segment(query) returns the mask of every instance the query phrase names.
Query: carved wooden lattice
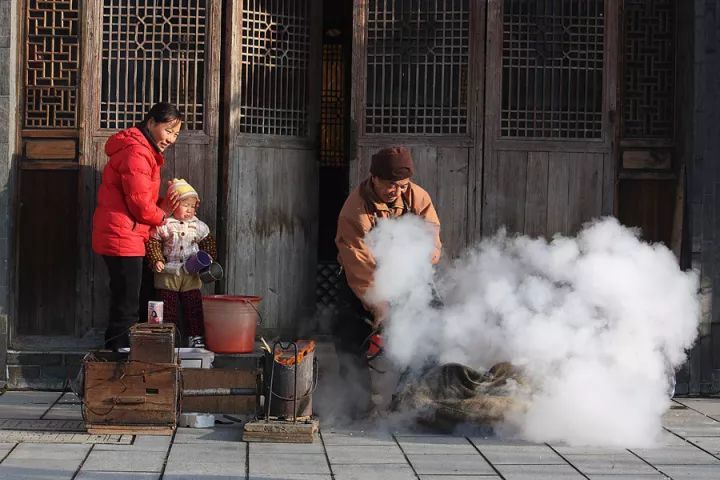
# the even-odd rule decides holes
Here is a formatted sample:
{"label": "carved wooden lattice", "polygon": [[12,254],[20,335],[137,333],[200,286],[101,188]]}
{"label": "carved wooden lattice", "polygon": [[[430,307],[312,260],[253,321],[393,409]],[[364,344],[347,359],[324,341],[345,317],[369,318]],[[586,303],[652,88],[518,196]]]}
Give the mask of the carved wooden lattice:
{"label": "carved wooden lattice", "polygon": [[676,17],[677,0],[625,0],[624,5],[623,38],[624,43],[623,102],[623,138],[661,138],[672,139],[674,135],[675,87]]}
{"label": "carved wooden lattice", "polygon": [[368,7],[367,32],[367,88],[365,122],[366,133],[432,134],[466,134],[468,122],[467,96],[469,27],[469,0],[370,0]]}
{"label": "carved wooden lattice", "polygon": [[343,44],[323,44],[323,76],[321,106],[321,118],[320,165],[325,166],[341,167],[346,165],[345,150],[345,96],[344,92],[345,76],[345,65],[343,59]]}
{"label": "carved wooden lattice", "polygon": [[102,81],[100,123],[102,128],[123,129],[142,121],[148,109],[156,102],[167,101],[176,105],[185,116],[186,127],[191,130],[203,130],[204,114],[207,18],[207,0],[103,0]]}
{"label": "carved wooden lattice", "polygon": [[77,128],[80,48],[79,0],[56,0],[52,1],[28,0],[26,17],[25,111],[24,120],[24,128]]}
{"label": "carved wooden lattice", "polygon": [[245,133],[291,136],[301,137],[307,135],[307,93],[307,79],[310,45],[309,14],[309,0],[243,0],[241,73],[242,83],[239,130]]}
{"label": "carved wooden lattice", "polygon": [[505,0],[503,15],[504,30],[503,49],[501,132],[502,137],[521,137],[567,139],[597,139],[602,137],[602,113],[605,20],[603,0]]}

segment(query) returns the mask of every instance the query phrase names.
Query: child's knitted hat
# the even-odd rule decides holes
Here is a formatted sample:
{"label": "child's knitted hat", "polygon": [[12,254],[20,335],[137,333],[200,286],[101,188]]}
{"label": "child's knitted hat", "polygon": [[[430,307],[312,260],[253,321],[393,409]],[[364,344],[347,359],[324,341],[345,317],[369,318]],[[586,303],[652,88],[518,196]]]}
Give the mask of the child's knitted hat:
{"label": "child's knitted hat", "polygon": [[177,201],[181,201],[187,198],[194,197],[199,200],[199,196],[195,190],[187,181],[183,179],[178,179],[176,178],[172,180],[172,184],[168,188],[167,193],[168,197],[173,191],[178,193]]}

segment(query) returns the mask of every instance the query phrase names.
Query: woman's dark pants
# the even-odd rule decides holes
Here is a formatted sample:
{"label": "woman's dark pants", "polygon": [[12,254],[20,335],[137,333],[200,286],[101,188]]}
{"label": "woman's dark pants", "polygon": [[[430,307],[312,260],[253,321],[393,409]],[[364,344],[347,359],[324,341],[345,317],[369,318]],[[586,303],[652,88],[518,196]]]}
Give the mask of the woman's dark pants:
{"label": "woman's dark pants", "polygon": [[138,321],[140,287],[142,279],[143,257],[131,257],[103,256],[107,267],[110,279],[110,289],[111,293],[108,326],[105,333],[105,348],[116,350],[122,348],[129,347],[129,340],[128,329]]}

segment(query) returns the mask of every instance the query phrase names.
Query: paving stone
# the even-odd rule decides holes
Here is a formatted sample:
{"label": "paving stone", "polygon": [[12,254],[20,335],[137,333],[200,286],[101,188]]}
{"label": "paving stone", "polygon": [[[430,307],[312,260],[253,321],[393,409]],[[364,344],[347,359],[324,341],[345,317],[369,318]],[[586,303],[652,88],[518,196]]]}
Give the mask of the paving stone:
{"label": "paving stone", "polygon": [[404,464],[408,463],[398,445],[390,446],[344,445],[326,445],[327,455],[331,464],[391,464],[395,463]]}
{"label": "paving stone", "polygon": [[408,459],[418,474],[472,474],[491,475],[495,473],[492,468],[479,453],[472,455],[408,455]]}
{"label": "paving stone", "polygon": [[474,446],[465,437],[443,436],[430,437],[426,436],[398,436],[397,439],[402,449],[405,454],[476,454],[477,452]]}
{"label": "paving stone", "polygon": [[78,420],[82,420],[82,412],[81,405],[77,404],[56,404],[48,411],[43,415],[43,419],[53,420],[55,419]]}
{"label": "paving stone", "polygon": [[131,443],[126,445],[99,444],[94,447],[93,451],[103,450],[124,451],[131,451],[136,450],[140,451],[161,452],[165,452],[169,449],[172,438],[171,436],[137,435]]}
{"label": "paving stone", "polygon": [[686,440],[691,443],[716,456],[720,456],[720,437],[687,437]]}
{"label": "paving stone", "polygon": [[71,392],[64,392],[60,398],[57,403],[60,404],[80,404],[83,402],[82,401],[75,393]]}
{"label": "paving stone", "polygon": [[419,475],[419,480],[490,480],[499,479],[502,478],[496,475],[489,476],[491,475]]}
{"label": "paving stone", "polygon": [[601,455],[564,455],[565,459],[579,470],[585,474],[641,474],[645,473],[650,474],[656,471],[649,465],[629,452],[625,452],[621,454]]}
{"label": "paving stone", "polygon": [[162,451],[144,451],[92,450],[82,466],[82,471],[104,471],[127,472],[156,472],[160,473],[165,462],[166,452]]}
{"label": "paving stone", "polygon": [[58,399],[61,394],[57,392],[27,391],[8,391],[0,395],[0,405],[51,405]]}
{"label": "paving stone", "polygon": [[567,462],[550,448],[544,445],[524,445],[520,446],[492,445],[483,445],[478,447],[487,460],[494,465],[505,464],[567,464]]}
{"label": "paving stone", "polygon": [[276,443],[254,442],[249,442],[249,451],[251,455],[256,454],[270,454],[293,453],[320,454],[324,454],[325,452],[322,443],[318,440],[314,441],[316,442],[304,444],[306,443]]}
{"label": "paving stone", "polygon": [[29,405],[29,404],[20,405],[4,404],[0,404],[0,419],[40,419],[48,410],[50,408],[50,404]]}
{"label": "paving stone", "polygon": [[15,447],[16,443],[12,442],[9,442],[5,443],[0,443],[0,461],[6,457],[11,450]]}
{"label": "paving stone", "polygon": [[160,473],[142,472],[126,472],[104,471],[80,471],[75,480],[160,480]]}
{"label": "paving stone", "polygon": [[516,446],[543,446],[546,444],[541,443],[525,441],[520,439],[508,439],[496,437],[478,437],[472,436],[468,438],[471,443],[479,447],[486,445]]}
{"label": "paving stone", "polygon": [[684,438],[689,437],[720,437],[720,423],[716,422],[708,424],[709,423],[698,425],[688,425],[666,426],[672,432]]}
{"label": "paving stone", "polygon": [[655,449],[632,449],[633,452],[649,463],[656,465],[691,465],[714,464],[720,465],[720,459],[716,458],[702,450],[687,443],[685,446],[664,447]]}
{"label": "paving stone", "polygon": [[249,471],[251,475],[263,473],[264,474],[273,474],[280,478],[285,478],[285,475],[292,474],[331,474],[330,469],[327,463],[327,459],[324,454],[309,454],[305,453],[287,454],[251,454],[249,458]]}
{"label": "paving stone", "polygon": [[558,445],[552,443],[551,447],[563,456],[566,455],[619,455],[628,454],[627,450],[623,448],[609,447],[576,446]]}
{"label": "paving stone", "polygon": [[582,480],[586,478],[569,465],[499,465],[496,467],[505,480]]}
{"label": "paving stone", "polygon": [[596,474],[592,475],[588,475],[589,480],[667,480],[668,477],[658,472],[657,472],[653,474],[641,474],[619,475],[611,475],[613,474],[603,475]]}
{"label": "paving stone", "polygon": [[87,445],[70,445],[66,444],[54,445],[49,449],[47,445],[27,443],[18,445],[0,465],[0,476],[3,480],[16,479],[71,479],[79,467],[91,447]]}
{"label": "paving stone", "polygon": [[217,441],[242,443],[243,428],[235,427],[216,427],[207,429],[178,428],[174,439],[174,443],[204,443],[208,442],[212,443]]}
{"label": "paving stone", "polygon": [[[331,475],[302,474],[301,474],[283,474],[283,480],[333,480]],[[251,480],[278,480],[277,475],[273,474],[260,474],[256,473],[250,475],[249,478]]]}
{"label": "paving stone", "polygon": [[709,416],[720,416],[720,403],[717,399],[707,398],[685,398],[681,399],[675,399],[676,402],[698,411],[703,414]]}
{"label": "paving stone", "polygon": [[169,454],[163,480],[194,480],[204,475],[210,477],[214,480],[223,479],[246,479],[246,444],[241,442],[230,442],[216,441],[205,443],[173,444]]}
{"label": "paving stone", "polygon": [[[408,465],[387,464],[378,464],[374,465],[348,465],[344,466],[339,470],[333,472],[335,480],[366,480],[371,479],[394,480],[416,480],[417,478],[414,472]],[[454,480],[456,477],[452,477],[448,480]]]}
{"label": "paving stone", "polygon": [[676,465],[670,466],[662,466],[658,469],[663,473],[669,476],[674,480],[718,480],[720,477],[720,470],[717,466],[705,465],[682,466]]}
{"label": "paving stone", "polygon": [[673,433],[667,431],[663,431],[657,440],[657,447],[664,446],[681,446],[687,443],[683,438],[678,436]]}
{"label": "paving stone", "polygon": [[379,432],[345,431],[331,431],[327,432],[321,431],[322,438],[325,445],[361,445],[374,446],[389,445],[396,446],[397,444],[394,438],[389,433]]}

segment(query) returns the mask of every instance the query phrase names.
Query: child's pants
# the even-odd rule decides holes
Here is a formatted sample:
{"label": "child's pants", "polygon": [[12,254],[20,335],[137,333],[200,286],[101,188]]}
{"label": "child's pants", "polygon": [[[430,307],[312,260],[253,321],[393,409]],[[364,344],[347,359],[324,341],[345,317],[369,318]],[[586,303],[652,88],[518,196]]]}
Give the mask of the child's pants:
{"label": "child's pants", "polygon": [[185,336],[204,336],[202,301],[202,294],[200,290],[202,283],[198,275],[191,275],[181,271],[178,275],[166,273],[156,273],[154,282],[158,297],[164,302],[164,322],[171,323],[177,323],[178,311],[178,303],[182,306],[185,323]]}
{"label": "child's pants", "polygon": [[162,289],[158,289],[157,294],[160,300],[164,302],[163,323],[177,323],[178,311],[178,303],[182,306],[185,323],[185,334],[188,336],[203,336],[204,332],[202,302],[202,293],[199,289],[180,292]]}

